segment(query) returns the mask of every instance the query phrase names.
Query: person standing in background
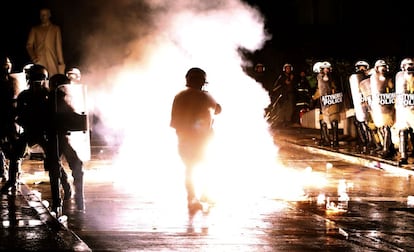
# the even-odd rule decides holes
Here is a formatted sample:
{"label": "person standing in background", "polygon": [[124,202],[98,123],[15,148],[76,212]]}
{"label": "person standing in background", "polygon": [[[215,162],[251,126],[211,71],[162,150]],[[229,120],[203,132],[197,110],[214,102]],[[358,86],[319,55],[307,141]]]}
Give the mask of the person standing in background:
{"label": "person standing in background", "polygon": [[40,11],[40,18],[41,24],[33,27],[31,29],[27,39],[26,48],[32,62],[36,64],[43,65],[48,71],[50,77],[58,73],[63,74],[65,73],[65,66],[62,47],[62,43],[61,30],[59,26],[52,23],[50,19],[51,17],[51,13],[50,9],[46,8],[42,8]]}
{"label": "person standing in background", "polygon": [[279,75],[274,84],[273,88],[271,92],[271,114],[270,118],[272,126],[275,129],[279,127],[286,127],[291,125],[293,121],[293,117],[295,108],[295,83],[296,79],[293,70],[293,66],[288,63],[284,64],[282,69],[283,73]]}
{"label": "person standing in background", "polygon": [[0,181],[7,181],[7,176],[8,168],[7,161],[10,157],[12,150],[11,146],[17,138],[17,127],[14,120],[15,116],[16,99],[19,91],[17,81],[14,77],[11,76],[12,64],[11,59],[7,56],[1,56],[1,63],[2,65],[0,75],[0,119],[1,117],[0,126]]}
{"label": "person standing in background", "polygon": [[[330,146],[335,148],[339,147],[339,135],[340,107],[342,103],[343,99],[343,94],[338,89],[334,80],[332,76],[332,67],[330,63],[326,61],[322,62],[314,64],[314,72],[320,71],[317,73],[318,87],[315,93],[312,97],[313,100],[319,99],[321,108],[320,128],[321,134],[321,140],[320,145],[325,146]],[[332,130],[332,139],[330,138],[329,133],[329,125]]]}

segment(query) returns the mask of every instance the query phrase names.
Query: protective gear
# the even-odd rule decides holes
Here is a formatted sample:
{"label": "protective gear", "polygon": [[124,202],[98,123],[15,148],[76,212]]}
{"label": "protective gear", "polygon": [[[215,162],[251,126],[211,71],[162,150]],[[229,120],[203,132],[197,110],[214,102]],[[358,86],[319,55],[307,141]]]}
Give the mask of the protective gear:
{"label": "protective gear", "polygon": [[321,66],[322,62],[316,62],[313,66],[313,72],[315,73],[319,73],[321,69],[320,68],[320,64]]}
{"label": "protective gear", "polygon": [[379,154],[382,158],[387,159],[391,159],[395,156],[396,152],[396,150],[392,141],[391,130],[392,129],[388,126],[385,126],[381,128],[381,132],[383,140],[383,149]]}
{"label": "protective gear", "polygon": [[81,73],[79,69],[74,67],[72,68],[71,68],[67,71],[66,75],[72,82],[79,83],[81,79]]}
{"label": "protective gear", "polygon": [[324,146],[330,146],[330,142],[329,131],[327,125],[327,123],[322,120],[320,120],[320,131],[321,139],[319,145]]}
{"label": "protective gear", "polygon": [[338,120],[334,120],[331,122],[332,134],[333,134],[332,141],[332,146],[335,147],[339,147],[339,124]]}
{"label": "protective gear", "polygon": [[286,71],[286,67],[290,67],[291,71],[293,71],[293,66],[291,64],[287,63],[285,64],[284,64],[282,69],[284,73]]}
{"label": "protective gear", "polygon": [[402,60],[400,65],[400,69],[403,71],[414,71],[414,62],[412,58],[406,58]]}
{"label": "protective gear", "polygon": [[265,66],[263,64],[259,63],[257,64],[256,64],[255,68],[255,72],[260,73],[266,72],[265,71]]}
{"label": "protective gear", "polygon": [[21,160],[16,161],[18,162],[10,162],[9,171],[9,176],[8,180],[3,186],[0,190],[1,193],[6,194],[7,194],[9,190],[14,191],[16,191],[19,177],[21,169]]}
{"label": "protective gear", "polygon": [[47,69],[43,66],[42,65],[34,64],[35,65],[31,66],[27,73],[27,78],[29,82],[43,81],[48,79],[48,73]]}
{"label": "protective gear", "polygon": [[407,138],[408,140],[408,131],[407,129],[405,130],[400,130],[399,133],[399,148],[400,158],[398,163],[399,165],[403,165],[408,164],[408,156],[407,152],[408,144]]}
{"label": "protective gear", "polygon": [[327,68],[332,69],[332,67],[330,63],[326,61],[325,61],[321,63],[319,67],[320,67],[320,70],[323,70],[321,69]]}
{"label": "protective gear", "polygon": [[185,76],[186,78],[186,86],[195,88],[199,88],[203,86],[203,85],[207,83],[206,80],[206,72],[200,68],[195,67],[188,70]]}
{"label": "protective gear", "polygon": [[378,67],[383,66],[387,67],[386,68],[387,73],[389,71],[389,67],[384,60],[377,60],[375,63],[374,68],[375,66],[375,70],[378,70]]}
{"label": "protective gear", "polygon": [[367,136],[366,132],[364,131],[364,127],[363,124],[365,123],[357,120],[355,120],[353,121],[355,126],[358,139],[358,144],[363,148],[365,148],[366,147],[368,143]]}
{"label": "protective gear", "polygon": [[355,64],[355,71],[357,72],[359,71],[359,67],[361,66],[365,66],[367,70],[368,70],[370,66],[369,65],[366,61],[357,61]]}

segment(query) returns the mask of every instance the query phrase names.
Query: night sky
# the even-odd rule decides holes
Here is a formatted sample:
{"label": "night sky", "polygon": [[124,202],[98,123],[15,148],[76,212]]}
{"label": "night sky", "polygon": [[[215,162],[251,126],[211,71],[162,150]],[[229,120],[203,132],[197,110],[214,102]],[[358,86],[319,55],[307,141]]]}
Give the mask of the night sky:
{"label": "night sky", "polygon": [[[399,58],[413,55],[409,38],[409,25],[410,10],[405,1],[367,1],[345,0],[296,0],[282,1],[260,0],[244,0],[251,5],[260,9],[265,18],[266,28],[273,38],[260,50],[252,54],[254,60],[264,62],[269,65],[276,64],[285,61],[298,62],[306,58],[343,58],[354,60],[361,58],[372,60],[381,57],[393,56]],[[2,53],[8,53],[14,60],[17,69],[29,61],[25,48],[25,44],[30,27],[39,22],[38,11],[41,6],[47,6],[51,8],[53,22],[61,26],[65,58],[67,65],[77,65],[81,62],[83,53],[79,45],[94,27],[94,16],[103,14],[98,5],[105,2],[109,3],[117,0],[99,0],[95,1],[69,0],[14,0],[1,2],[1,20],[3,25],[2,36]],[[121,10],[115,8],[113,12],[118,11],[120,18],[124,18]]]}

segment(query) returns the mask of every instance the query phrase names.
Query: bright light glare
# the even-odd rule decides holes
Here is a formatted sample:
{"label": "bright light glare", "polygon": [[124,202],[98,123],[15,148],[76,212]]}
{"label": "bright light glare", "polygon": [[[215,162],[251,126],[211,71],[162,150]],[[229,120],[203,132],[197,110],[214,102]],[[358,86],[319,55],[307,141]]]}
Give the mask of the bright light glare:
{"label": "bright light glare", "polygon": [[[177,151],[177,143],[175,133],[169,126],[171,106],[175,94],[184,88],[186,71],[191,67],[201,67],[207,72],[208,90],[223,107],[222,114],[218,115],[215,121],[215,137],[207,154],[208,158],[200,167],[194,181],[198,181],[198,191],[206,190],[218,201],[231,199],[242,201],[261,196],[292,198],[303,194],[303,175],[286,170],[276,161],[277,149],[268,130],[268,125],[264,118],[264,108],[270,103],[268,93],[261,85],[245,74],[242,66],[246,65],[238,51],[239,47],[253,51],[259,49],[269,37],[265,32],[263,20],[256,10],[237,0],[231,0],[207,3],[187,0],[169,2],[147,1],[155,13],[145,13],[152,16],[151,20],[157,20],[156,24],[150,23],[151,29],[145,30],[145,35],[128,42],[125,49],[128,53],[120,64],[104,67],[93,59],[101,53],[95,45],[87,49],[90,53],[89,63],[94,70],[84,75],[85,83],[94,83],[87,88],[91,99],[91,107],[100,117],[108,131],[98,128],[108,142],[120,145],[119,154],[113,162],[112,178],[116,186],[121,186],[132,193],[140,190],[153,199],[159,197],[164,198],[169,195],[180,195],[184,198],[184,169]],[[131,22],[132,29],[145,29],[141,19],[137,23]],[[102,28],[118,24],[109,20],[103,20]],[[103,34],[93,34],[92,38],[105,38],[113,35]],[[118,27],[123,31],[131,30],[130,27]]]}

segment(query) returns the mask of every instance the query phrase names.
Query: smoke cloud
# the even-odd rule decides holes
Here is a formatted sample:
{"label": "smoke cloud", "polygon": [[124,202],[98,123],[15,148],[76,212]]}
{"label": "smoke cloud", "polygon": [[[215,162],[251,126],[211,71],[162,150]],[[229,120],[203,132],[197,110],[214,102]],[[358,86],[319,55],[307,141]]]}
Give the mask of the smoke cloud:
{"label": "smoke cloud", "polygon": [[100,5],[94,6],[95,17],[91,23],[93,27],[83,43],[84,49],[83,65],[88,69],[83,78],[87,86],[93,112],[99,116],[103,127],[93,130],[110,130],[100,132],[109,143],[120,145],[119,158],[122,167],[131,167],[130,159],[134,158],[135,173],[140,168],[162,168],[180,165],[176,149],[175,133],[169,126],[171,106],[175,94],[185,87],[185,72],[192,67],[200,67],[207,72],[208,90],[224,108],[215,122],[216,138],[220,147],[218,161],[221,167],[237,167],[239,174],[245,166],[252,171],[273,161],[276,155],[275,148],[264,117],[264,109],[269,103],[268,93],[261,85],[245,74],[243,68],[246,64],[239,49],[253,51],[261,48],[270,37],[264,29],[264,21],[257,9],[237,0],[228,0],[196,1],[192,0],[172,1],[151,0],[143,1],[121,0],[123,1],[99,1]]}

